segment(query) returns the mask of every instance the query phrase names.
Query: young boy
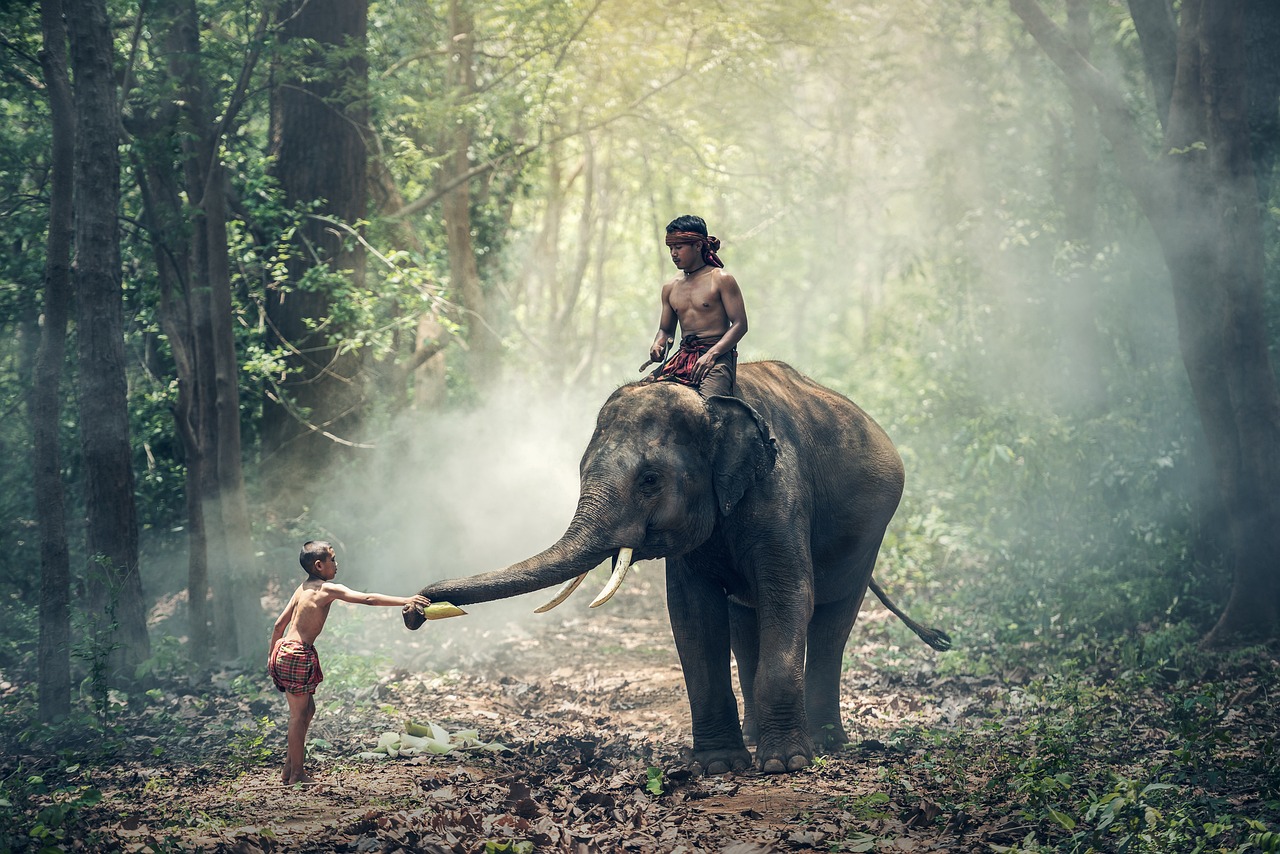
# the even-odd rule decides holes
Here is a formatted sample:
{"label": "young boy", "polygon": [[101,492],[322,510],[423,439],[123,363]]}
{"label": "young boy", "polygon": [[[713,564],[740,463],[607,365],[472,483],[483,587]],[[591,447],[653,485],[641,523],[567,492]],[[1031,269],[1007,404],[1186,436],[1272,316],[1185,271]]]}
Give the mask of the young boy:
{"label": "young boy", "polygon": [[[645,381],[675,381],[695,388],[704,399],[714,395],[733,395],[736,378],[737,343],[747,333],[748,325],[744,301],[736,279],[723,269],[723,264],[716,254],[721,242],[709,234],[704,219],[694,215],[681,215],[667,225],[665,241],[673,262],[682,273],[662,286],[659,329],[651,347],[649,360],[640,367],[642,371],[655,362],[660,365]],[[675,336],[677,320],[682,334],[679,350],[670,360],[663,362]]]}
{"label": "young boy", "polygon": [[404,610],[427,607],[429,600],[420,595],[405,597],[359,592],[334,582],[338,569],[335,553],[329,542],[309,541],[302,546],[300,562],[309,577],[297,589],[274,625],[268,669],[277,689],[286,694],[290,715],[287,734],[287,756],[282,776],[284,785],[313,782],[304,769],[306,735],[315,710],[314,691],[323,678],[318,656],[313,644],[323,629],[332,603],[336,600],[375,606],[403,606]]}

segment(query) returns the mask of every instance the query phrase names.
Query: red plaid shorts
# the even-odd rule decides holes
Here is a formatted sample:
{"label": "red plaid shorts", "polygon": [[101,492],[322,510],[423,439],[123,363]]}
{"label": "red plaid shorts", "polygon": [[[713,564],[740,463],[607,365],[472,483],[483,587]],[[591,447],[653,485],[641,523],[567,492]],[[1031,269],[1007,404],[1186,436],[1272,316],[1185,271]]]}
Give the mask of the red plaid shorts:
{"label": "red plaid shorts", "polygon": [[299,641],[280,639],[274,648],[269,663],[268,671],[279,691],[297,694],[313,694],[317,686],[324,679],[319,658],[314,646]]}

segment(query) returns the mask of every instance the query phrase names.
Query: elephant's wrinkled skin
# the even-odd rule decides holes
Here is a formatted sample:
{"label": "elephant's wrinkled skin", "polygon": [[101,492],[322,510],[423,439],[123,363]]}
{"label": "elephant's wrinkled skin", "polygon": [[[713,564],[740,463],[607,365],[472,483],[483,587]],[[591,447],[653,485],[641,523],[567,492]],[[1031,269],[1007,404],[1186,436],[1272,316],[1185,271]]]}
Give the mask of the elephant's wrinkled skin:
{"label": "elephant's wrinkled skin", "polygon": [[[429,585],[420,592],[429,599],[462,605],[518,595],[574,579],[620,551],[633,548],[635,560],[666,558],[668,609],[688,691],[693,723],[692,766],[713,773],[744,769],[752,761],[743,736],[757,743],[756,764],[765,772],[796,771],[811,763],[817,744],[837,748],[847,740],[838,709],[842,652],[869,586],[930,645],[943,650],[950,645],[945,633],[919,627],[895,608],[871,580],[876,554],[904,487],[900,457],[882,429],[853,402],[776,361],[741,365],[738,378],[740,398],[712,397],[705,402],[693,390],[673,383],[633,384],[617,389],[600,410],[597,427],[580,463],[581,491],[575,515],[562,539],[540,554],[506,569]],[[739,665],[745,716],[741,727],[730,672],[730,649]],[[405,624],[416,629],[423,620],[410,612]]]}

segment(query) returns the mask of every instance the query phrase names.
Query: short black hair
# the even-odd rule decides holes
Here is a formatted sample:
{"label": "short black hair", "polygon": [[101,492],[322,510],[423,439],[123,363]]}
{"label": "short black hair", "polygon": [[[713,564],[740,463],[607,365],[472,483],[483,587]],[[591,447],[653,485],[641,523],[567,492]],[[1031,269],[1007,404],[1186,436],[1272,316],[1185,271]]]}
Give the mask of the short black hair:
{"label": "short black hair", "polygon": [[681,232],[694,232],[705,236],[709,235],[708,229],[705,221],[702,217],[690,214],[685,214],[675,218],[666,227],[666,233]]}
{"label": "short black hair", "polygon": [[328,541],[318,540],[304,543],[298,559],[302,567],[308,574],[312,574],[315,562],[327,560],[332,546]]}

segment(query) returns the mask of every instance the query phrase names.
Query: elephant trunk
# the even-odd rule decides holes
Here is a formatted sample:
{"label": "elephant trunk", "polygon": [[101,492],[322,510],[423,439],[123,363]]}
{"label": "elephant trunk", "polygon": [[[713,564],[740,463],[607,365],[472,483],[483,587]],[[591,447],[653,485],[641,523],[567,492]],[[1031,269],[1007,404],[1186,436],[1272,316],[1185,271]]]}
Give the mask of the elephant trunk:
{"label": "elephant trunk", "polygon": [[[592,569],[608,558],[615,557],[615,571],[610,583],[591,605],[603,604],[618,589],[630,563],[632,548],[615,546],[612,542],[618,535],[599,532],[613,530],[598,521],[600,515],[591,511],[587,506],[599,506],[599,501],[589,505],[581,499],[578,509],[567,531],[557,542],[537,555],[502,569],[466,577],[436,582],[422,589],[421,594],[433,601],[464,605],[513,597],[565,582],[565,586],[553,601],[537,610],[541,612],[561,603]],[[425,618],[411,610],[404,615],[404,622],[411,630],[420,627]]]}
{"label": "elephant trunk", "polygon": [[609,556],[609,552],[590,548],[562,539],[539,554],[504,569],[483,573],[468,577],[437,582],[424,588],[420,593],[433,601],[446,601],[462,605],[508,598],[545,588],[587,572]]}

